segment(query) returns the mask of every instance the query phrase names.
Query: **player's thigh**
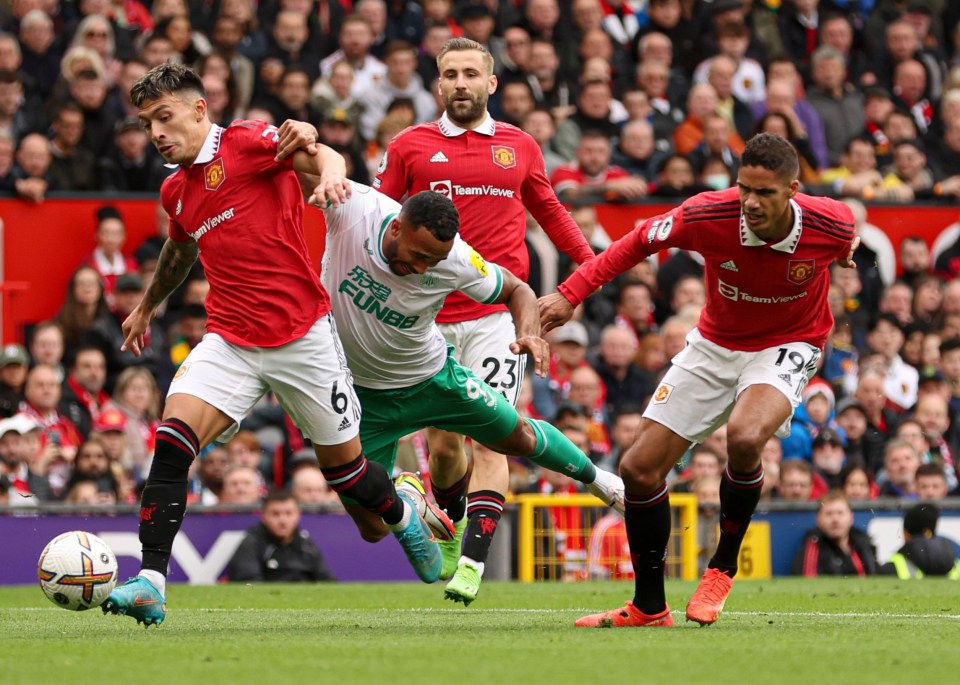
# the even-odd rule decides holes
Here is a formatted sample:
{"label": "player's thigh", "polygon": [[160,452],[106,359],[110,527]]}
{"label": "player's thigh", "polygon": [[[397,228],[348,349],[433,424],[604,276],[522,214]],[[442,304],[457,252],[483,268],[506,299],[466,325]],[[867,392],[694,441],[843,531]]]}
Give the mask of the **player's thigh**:
{"label": "player's thigh", "polygon": [[454,324],[445,324],[441,326],[444,336],[454,347],[457,360],[470,369],[489,386],[504,396],[511,405],[516,405],[522,384],[526,361],[526,356],[513,354],[509,347],[516,339],[516,330],[511,315],[507,312],[498,312],[476,320]]}
{"label": "player's thigh", "polygon": [[[241,347],[231,344],[215,333],[208,333],[189,354],[177,371],[168,389],[165,417],[172,416],[178,405],[189,413],[194,414],[188,403],[177,401],[176,396],[185,395],[197,398],[231,420],[222,432],[221,439],[229,439],[236,432],[241,421],[268,389],[260,375],[252,352]],[[211,414],[208,420],[199,419],[210,425],[194,425],[188,417],[176,416],[185,421],[200,435],[215,430],[214,424],[223,423],[216,414]]]}
{"label": "player's thigh", "polygon": [[485,383],[470,369],[450,357],[444,367],[431,381],[431,393],[437,400],[430,418],[431,425],[452,432],[465,435],[484,445],[495,446],[513,433],[519,420],[519,416],[512,404],[501,394]]}
{"label": "player's thigh", "polygon": [[311,442],[319,446],[334,446],[349,442],[359,434],[361,411],[340,341],[335,332],[332,317],[328,315],[318,320],[303,337],[282,347],[263,351],[263,376],[269,387],[297,426]]}
{"label": "player's thigh", "polygon": [[643,416],[663,426],[690,442],[700,443],[728,418],[735,402],[738,380],[743,365],[741,354],[712,344],[704,340],[695,329],[687,338],[688,345],[674,357],[673,363],[656,389]]}
{"label": "player's thigh", "polygon": [[406,390],[381,390],[355,387],[362,411],[359,436],[366,458],[383,466],[389,475],[394,473],[399,443],[400,439],[418,429],[412,415],[409,396]]}
{"label": "player's thigh", "polygon": [[[802,400],[803,390],[816,371],[821,354],[819,349],[806,343],[793,342],[746,354],[747,360],[738,381],[737,396],[745,401],[738,401],[738,410],[733,416],[737,421],[737,426],[751,422],[767,424],[774,422],[777,436],[784,437],[789,434],[792,415]],[[756,399],[752,401],[743,393],[752,386],[769,386],[775,389],[786,399],[788,404],[764,400],[764,395],[753,393]]]}

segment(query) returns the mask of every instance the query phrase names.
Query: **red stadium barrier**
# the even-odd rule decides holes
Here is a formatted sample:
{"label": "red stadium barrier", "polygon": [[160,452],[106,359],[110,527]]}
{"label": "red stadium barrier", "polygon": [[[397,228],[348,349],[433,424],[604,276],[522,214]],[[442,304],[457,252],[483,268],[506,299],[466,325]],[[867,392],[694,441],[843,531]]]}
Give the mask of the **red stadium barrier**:
{"label": "red stadium barrier", "polygon": [[[79,199],[50,199],[38,205],[15,199],[0,200],[0,218],[3,222],[3,280],[0,284],[27,284],[23,289],[4,288],[2,340],[8,342],[21,339],[24,325],[52,317],[61,306],[70,274],[94,249],[95,210],[103,204],[115,205],[123,215],[128,231],[126,250],[132,252],[145,239],[155,233],[155,200]],[[869,207],[869,221],[884,230],[894,248],[908,235],[921,235],[932,246],[943,230],[958,220],[960,213],[956,207],[932,206],[877,206]],[[644,204],[640,205],[599,205],[597,209],[599,221],[612,238],[618,238],[631,229],[636,221],[668,210],[674,204]],[[307,243],[318,269],[325,242],[322,214],[308,207],[305,211]]]}

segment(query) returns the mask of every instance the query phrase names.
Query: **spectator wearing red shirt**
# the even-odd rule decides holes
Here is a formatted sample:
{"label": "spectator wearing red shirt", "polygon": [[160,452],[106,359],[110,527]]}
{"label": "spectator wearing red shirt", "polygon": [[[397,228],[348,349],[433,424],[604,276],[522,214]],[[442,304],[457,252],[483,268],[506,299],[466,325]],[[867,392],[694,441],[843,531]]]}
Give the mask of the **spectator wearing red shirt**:
{"label": "spectator wearing red shirt", "polygon": [[647,194],[647,184],[643,179],[630,176],[627,171],[610,163],[611,155],[611,145],[606,135],[597,131],[587,131],[582,136],[576,152],[576,162],[558,167],[552,174],[550,179],[557,195],[562,200],[583,197],[611,200],[631,200],[643,197]]}

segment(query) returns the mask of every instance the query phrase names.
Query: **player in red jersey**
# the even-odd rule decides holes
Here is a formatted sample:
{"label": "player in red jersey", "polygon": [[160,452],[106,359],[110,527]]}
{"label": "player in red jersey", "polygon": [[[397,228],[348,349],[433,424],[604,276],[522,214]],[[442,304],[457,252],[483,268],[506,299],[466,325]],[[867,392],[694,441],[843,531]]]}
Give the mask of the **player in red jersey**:
{"label": "player in red jersey", "polygon": [[770,436],[787,434],[791,418],[817,362],[833,322],[826,298],[832,261],[853,268],[852,255],[859,241],[849,207],[833,200],[798,194],[798,157],[789,142],[773,134],[761,134],[750,140],[742,156],[736,189],[698,194],[668,213],[643,221],[595,260],[578,268],[556,293],[541,299],[541,321],[546,331],[568,321],[577,305],[598,287],[654,252],[670,247],[700,252],[705,261],[707,301],[699,322],[652,397],[633,445],[625,452],[619,469],[626,486],[625,519],[635,573],[635,596],[625,607],[581,618],[576,626],[669,626],[674,623],[664,595],[664,559],[672,522],[665,476],[691,444],[700,442],[726,422],[729,461],[721,483],[721,532],[717,549],[687,607],[686,618],[707,626],[716,620],[731,589],[741,543],[761,492],[764,477],[759,455]]}
{"label": "player in red jersey", "polygon": [[[161,624],[165,615],[165,581],[173,540],[181,525],[187,498],[187,473],[198,452],[219,436],[231,437],[244,416],[267,391],[273,391],[299,427],[312,442],[324,476],[334,489],[380,515],[394,532],[419,576],[429,583],[437,579],[441,564],[439,548],[413,504],[397,492],[383,467],[365,460],[359,440],[360,408],[330,312],[330,302],[309,259],[303,234],[303,198],[296,172],[320,176],[310,202],[339,204],[349,197],[343,158],[332,149],[316,144],[314,127],[286,121],[280,130],[261,121],[240,121],[224,129],[210,122],[202,83],[195,72],[181,65],[163,64],[146,73],[131,89],[131,99],[150,138],[166,162],[180,167],[161,187],[161,201],[170,218],[170,236],[163,247],[154,278],[138,306],[123,323],[124,346],[138,356],[144,344],[144,334],[159,304],[180,284],[199,255],[211,288],[206,302],[209,331],[185,359],[170,387],[161,425],[157,428],[155,454],[141,501],[139,530],[143,551],[141,574],[115,589],[104,604],[103,611],[129,615],[146,624]],[[309,132],[284,136],[284,145],[278,145],[281,133],[300,126]]]}
{"label": "player in red jersey", "polygon": [[[548,179],[540,147],[530,136],[511,125],[493,120],[487,111],[487,101],[497,86],[492,57],[482,45],[465,37],[449,40],[438,55],[439,87],[446,111],[439,120],[412,127],[399,134],[389,145],[373,186],[397,200],[425,189],[443,193],[453,200],[461,216],[460,235],[485,258],[502,266],[525,281],[529,274],[529,261],[524,241],[528,209],[556,245],[579,264],[595,256],[579,228],[558,200]],[[473,472],[469,484],[462,437],[430,429],[431,477],[435,499],[457,524],[458,536],[453,541],[440,543],[444,558],[441,579],[453,576],[445,591],[447,598],[468,603],[476,597],[485,560],[501,513],[508,484],[507,460],[475,443]],[[455,347],[457,359],[515,404],[523,379],[523,359],[510,352],[509,345],[515,336],[513,323],[504,305],[482,306],[459,293],[452,293],[436,319],[447,341]]]}

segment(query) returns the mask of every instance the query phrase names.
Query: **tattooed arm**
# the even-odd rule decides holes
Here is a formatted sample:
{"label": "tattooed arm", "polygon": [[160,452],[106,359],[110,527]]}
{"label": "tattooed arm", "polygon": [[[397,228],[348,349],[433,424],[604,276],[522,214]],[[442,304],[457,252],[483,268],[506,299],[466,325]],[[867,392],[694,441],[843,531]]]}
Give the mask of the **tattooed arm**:
{"label": "tattooed arm", "polygon": [[159,305],[183,282],[200,253],[196,241],[179,242],[168,239],[163,246],[152,282],[138,305],[123,322],[122,327],[125,339],[120,351],[132,350],[135,356],[139,357],[144,345],[144,335]]}

